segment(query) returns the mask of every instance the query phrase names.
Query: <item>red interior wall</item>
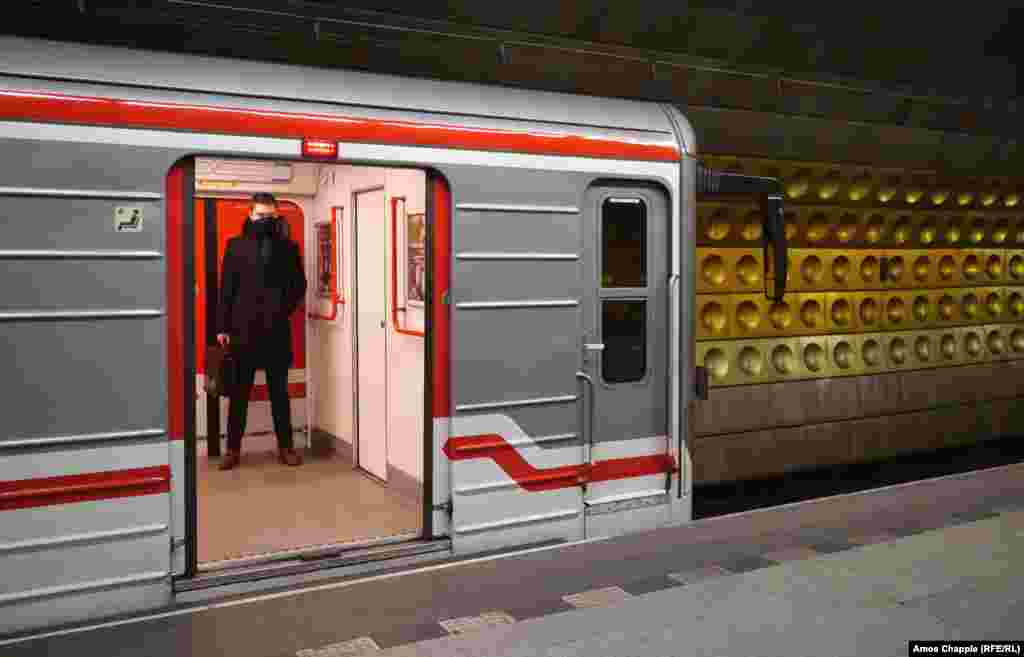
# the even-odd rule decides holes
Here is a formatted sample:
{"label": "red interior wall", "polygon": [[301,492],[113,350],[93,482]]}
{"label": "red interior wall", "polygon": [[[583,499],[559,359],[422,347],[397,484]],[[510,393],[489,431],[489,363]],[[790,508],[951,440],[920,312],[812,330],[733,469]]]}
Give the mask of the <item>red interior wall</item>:
{"label": "red interior wall", "polygon": [[[196,245],[195,269],[197,281],[196,288],[196,337],[197,373],[205,373],[206,330],[206,287],[205,200],[197,198],[195,207]],[[218,228],[218,261],[222,263],[228,240],[240,234],[245,220],[249,215],[251,204],[249,200],[217,199],[215,203]],[[305,242],[304,217],[301,209],[297,204],[287,201],[280,201],[278,207],[281,217],[288,223],[290,238],[296,242],[305,264],[304,254]],[[292,327],[293,369],[305,369],[305,335],[303,306],[291,316]],[[222,272],[222,267],[218,266],[218,277]]]}

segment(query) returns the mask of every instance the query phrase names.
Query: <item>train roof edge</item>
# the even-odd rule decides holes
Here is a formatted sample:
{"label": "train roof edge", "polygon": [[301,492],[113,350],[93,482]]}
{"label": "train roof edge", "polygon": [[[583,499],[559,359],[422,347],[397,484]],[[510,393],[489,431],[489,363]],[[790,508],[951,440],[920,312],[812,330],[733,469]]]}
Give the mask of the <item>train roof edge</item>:
{"label": "train roof edge", "polygon": [[[272,97],[436,113],[446,113],[597,127],[674,133],[673,121],[662,105],[656,102],[589,96],[471,83],[423,79],[339,69],[323,69],[304,66],[38,39],[0,35],[0,74],[220,94]],[[693,136],[686,120],[682,137]],[[679,145],[691,153],[693,141]]]}

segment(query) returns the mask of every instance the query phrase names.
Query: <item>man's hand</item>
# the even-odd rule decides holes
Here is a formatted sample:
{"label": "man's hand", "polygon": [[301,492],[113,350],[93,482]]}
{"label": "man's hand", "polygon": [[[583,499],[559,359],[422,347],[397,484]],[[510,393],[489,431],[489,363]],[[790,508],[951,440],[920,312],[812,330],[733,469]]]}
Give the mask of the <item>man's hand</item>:
{"label": "man's hand", "polygon": [[221,333],[217,335],[217,340],[221,347],[225,347],[229,344],[230,340],[229,335]]}

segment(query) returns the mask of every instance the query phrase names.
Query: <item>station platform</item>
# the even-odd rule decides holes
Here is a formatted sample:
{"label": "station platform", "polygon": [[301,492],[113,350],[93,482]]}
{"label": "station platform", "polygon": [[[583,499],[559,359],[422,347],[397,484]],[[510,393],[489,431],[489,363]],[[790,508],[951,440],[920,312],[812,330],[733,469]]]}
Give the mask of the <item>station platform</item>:
{"label": "station platform", "polygon": [[667,655],[770,656],[907,655],[910,640],[1022,640],[1024,629],[1024,463],[702,520],[688,525],[632,535],[429,565],[409,570],[216,601],[163,614],[0,641],[0,656],[13,657],[28,655],[334,657],[343,655],[406,656],[569,656],[663,657]]}

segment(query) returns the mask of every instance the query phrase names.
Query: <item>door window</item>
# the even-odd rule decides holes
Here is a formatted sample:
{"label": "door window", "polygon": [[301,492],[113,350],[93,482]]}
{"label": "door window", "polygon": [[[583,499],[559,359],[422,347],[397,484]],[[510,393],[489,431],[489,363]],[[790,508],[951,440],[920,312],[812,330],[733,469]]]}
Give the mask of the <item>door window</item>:
{"label": "door window", "polygon": [[647,373],[648,245],[647,204],[640,198],[608,198],[601,204],[601,254],[600,327],[604,348],[602,355],[602,377],[606,383],[625,383],[643,380]]}
{"label": "door window", "polygon": [[602,334],[605,347],[602,353],[602,370],[604,380],[609,383],[624,383],[642,380],[646,372],[646,357],[647,349],[646,332],[647,300],[635,300],[603,299],[602,304]]}
{"label": "door window", "polygon": [[641,199],[606,199],[602,205],[602,288],[644,288],[647,284],[647,236],[646,205]]}

